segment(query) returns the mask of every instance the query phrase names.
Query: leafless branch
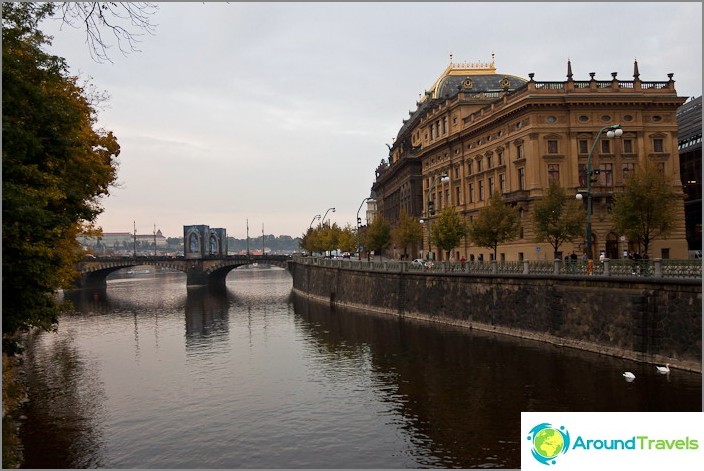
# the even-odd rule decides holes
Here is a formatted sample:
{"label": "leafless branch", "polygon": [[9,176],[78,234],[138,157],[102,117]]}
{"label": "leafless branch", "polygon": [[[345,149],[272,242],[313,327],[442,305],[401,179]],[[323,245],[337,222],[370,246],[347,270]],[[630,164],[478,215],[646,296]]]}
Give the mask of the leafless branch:
{"label": "leafless branch", "polygon": [[139,52],[137,45],[145,34],[153,35],[156,27],[152,22],[152,17],[158,10],[158,4],[151,2],[64,2],[59,6],[63,23],[75,28],[84,30],[91,57],[98,62],[112,62],[108,53],[111,46],[109,38],[104,37],[106,33],[112,33],[119,49],[124,56],[131,52]]}

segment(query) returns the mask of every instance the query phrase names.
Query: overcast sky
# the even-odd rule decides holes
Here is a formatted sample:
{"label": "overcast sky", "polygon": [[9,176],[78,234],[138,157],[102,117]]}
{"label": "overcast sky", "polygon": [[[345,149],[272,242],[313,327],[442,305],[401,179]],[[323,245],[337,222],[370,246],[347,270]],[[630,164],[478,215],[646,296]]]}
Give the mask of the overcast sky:
{"label": "overcast sky", "polygon": [[315,217],[333,207],[327,218],[341,226],[355,225],[357,210],[370,192],[377,167],[414,104],[448,66],[450,52],[454,62],[489,61],[494,52],[497,72],[527,78],[532,71],[536,81],[565,81],[567,60],[571,58],[574,80],[589,80],[589,72],[595,72],[597,80],[611,80],[611,72],[618,72],[618,79],[632,80],[634,59],[638,61],[642,81],[666,81],[668,72],[673,74],[679,96],[701,96],[702,74],[702,4],[654,2],[524,3],[398,3],[161,3],[153,18],[156,34],[142,37],[138,52],[122,55],[115,44],[110,52],[112,64],[92,61],[82,32],[50,21],[43,29],[55,37],[51,52],[67,59],[73,73],[88,78],[111,97],[99,114],[99,125],[114,132],[120,144],[118,185],[103,202],[105,210],[97,222],[105,232],[131,232],[135,221],[138,234],[151,234],[155,225],[168,237],[183,237],[183,225],[198,224],[227,228],[228,235],[244,239],[248,219],[250,237],[266,234],[301,236]]}

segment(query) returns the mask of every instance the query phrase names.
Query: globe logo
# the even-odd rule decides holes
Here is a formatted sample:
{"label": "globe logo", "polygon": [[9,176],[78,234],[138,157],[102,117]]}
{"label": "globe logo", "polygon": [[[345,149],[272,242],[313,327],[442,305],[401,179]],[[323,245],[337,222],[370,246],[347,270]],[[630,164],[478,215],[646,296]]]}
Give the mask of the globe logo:
{"label": "globe logo", "polygon": [[542,423],[532,428],[527,438],[532,442],[532,456],[539,462],[546,465],[556,464],[556,458],[561,454],[566,453],[569,449],[570,441],[570,437],[564,426],[555,429],[550,423]]}

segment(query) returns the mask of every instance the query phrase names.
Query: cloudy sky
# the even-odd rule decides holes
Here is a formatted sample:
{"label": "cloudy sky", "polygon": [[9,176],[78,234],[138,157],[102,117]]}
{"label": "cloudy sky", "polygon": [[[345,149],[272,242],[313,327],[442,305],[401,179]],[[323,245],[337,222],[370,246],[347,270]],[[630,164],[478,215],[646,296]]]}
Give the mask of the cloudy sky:
{"label": "cloudy sky", "polygon": [[615,71],[620,79],[632,79],[634,60],[638,60],[641,81],[665,81],[672,71],[679,96],[701,96],[702,72],[702,4],[654,2],[524,3],[179,3],[161,3],[153,19],[155,34],[142,37],[137,51],[123,56],[115,43],[110,51],[111,64],[92,61],[82,32],[50,20],[43,29],[55,37],[51,52],[67,59],[73,73],[88,79],[111,97],[99,113],[99,125],[115,133],[121,145],[118,185],[103,202],[105,210],[97,221],[105,232],[125,232],[152,233],[154,226],[170,238],[183,236],[183,225],[200,224],[226,228],[230,236],[245,238],[248,219],[250,237],[265,234],[301,236],[315,217],[333,207],[327,218],[341,226],[355,225],[357,210],[370,192],[376,166],[389,155],[387,149],[421,93],[430,87],[448,65],[451,52],[454,62],[489,61],[494,52],[497,72],[525,77],[532,72],[537,81],[564,81],[568,57],[576,80],[588,80],[590,71],[607,81]]}

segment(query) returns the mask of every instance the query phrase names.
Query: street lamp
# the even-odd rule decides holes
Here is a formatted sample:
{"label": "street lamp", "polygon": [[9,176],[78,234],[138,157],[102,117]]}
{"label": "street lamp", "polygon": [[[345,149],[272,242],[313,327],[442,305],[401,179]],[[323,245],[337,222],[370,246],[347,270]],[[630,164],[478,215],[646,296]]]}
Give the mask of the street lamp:
{"label": "street lamp", "polygon": [[[587,187],[585,193],[587,197],[587,211],[586,232],[585,243],[587,256],[588,260],[593,260],[592,235],[592,227],[591,223],[592,215],[592,194],[591,190],[592,182],[592,175],[597,175],[600,173],[599,169],[593,170],[591,166],[593,152],[604,130],[608,138],[620,137],[623,133],[620,124],[614,124],[600,129],[592,145],[588,155],[586,172],[587,178]],[[576,199],[580,200],[584,197],[581,192],[576,195]]]}
{"label": "street lamp", "polygon": [[358,209],[357,214],[357,235],[358,251],[357,249],[358,255],[358,259],[361,260],[361,250],[360,235],[359,233],[361,224],[361,220],[359,216],[359,213],[364,203],[370,200],[374,199],[370,197],[366,197],[368,198],[363,199]]}
{"label": "street lamp", "polygon": [[431,205],[434,206],[434,202],[430,200],[430,195],[434,188],[438,180],[443,183],[449,181],[449,177],[447,173],[442,173],[434,176],[427,192],[427,197],[426,218],[428,225],[428,243],[429,248],[428,253],[430,254],[432,251],[431,234],[430,229]]}
{"label": "street lamp", "polygon": [[309,226],[309,230],[311,228],[313,223],[316,219],[320,219],[321,217],[321,215],[315,215],[312,220]]}
{"label": "street lamp", "polygon": [[327,215],[328,212],[332,210],[332,212],[334,212],[336,211],[334,207],[333,208],[329,208],[325,213],[321,221],[321,224],[324,225],[325,219]]}

